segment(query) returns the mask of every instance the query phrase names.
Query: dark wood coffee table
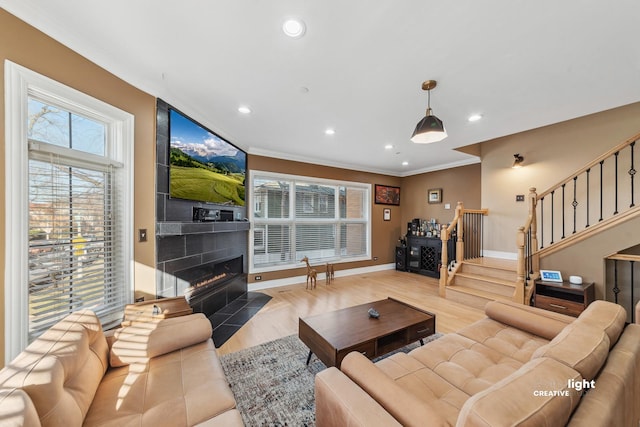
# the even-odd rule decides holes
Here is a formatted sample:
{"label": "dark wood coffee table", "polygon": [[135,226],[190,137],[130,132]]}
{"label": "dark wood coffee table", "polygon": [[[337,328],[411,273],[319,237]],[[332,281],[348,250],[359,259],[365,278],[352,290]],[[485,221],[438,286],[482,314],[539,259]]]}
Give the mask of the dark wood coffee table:
{"label": "dark wood coffee table", "polygon": [[[391,298],[299,319],[299,338],[310,348],[307,365],[313,353],[328,367],[333,366],[340,367],[342,360],[349,352],[358,351],[371,359],[385,354],[418,340],[423,344],[422,339],[435,333],[435,314],[414,307]],[[380,315],[378,319],[370,318],[367,311],[371,308],[377,310]]]}

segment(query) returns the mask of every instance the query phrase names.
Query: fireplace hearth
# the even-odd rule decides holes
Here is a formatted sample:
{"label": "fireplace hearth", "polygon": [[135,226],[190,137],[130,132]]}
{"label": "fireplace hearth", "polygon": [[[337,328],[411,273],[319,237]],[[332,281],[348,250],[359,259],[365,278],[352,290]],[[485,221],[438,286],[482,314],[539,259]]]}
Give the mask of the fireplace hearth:
{"label": "fireplace hearth", "polygon": [[243,271],[243,257],[239,256],[229,259],[216,261],[175,272],[179,294],[183,293],[187,301],[195,312],[202,312],[208,317],[245,293],[247,289],[247,276]]}

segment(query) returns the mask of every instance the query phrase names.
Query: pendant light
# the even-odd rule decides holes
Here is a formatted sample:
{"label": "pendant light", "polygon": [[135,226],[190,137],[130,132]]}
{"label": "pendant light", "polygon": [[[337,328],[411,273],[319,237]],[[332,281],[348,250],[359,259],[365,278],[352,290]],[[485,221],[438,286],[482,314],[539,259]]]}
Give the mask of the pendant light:
{"label": "pendant light", "polygon": [[410,140],[415,143],[429,143],[438,142],[448,137],[443,123],[440,119],[433,115],[430,106],[430,90],[436,87],[437,83],[435,80],[428,80],[423,82],[422,89],[428,91],[428,107],[426,111],[426,115],[417,125]]}

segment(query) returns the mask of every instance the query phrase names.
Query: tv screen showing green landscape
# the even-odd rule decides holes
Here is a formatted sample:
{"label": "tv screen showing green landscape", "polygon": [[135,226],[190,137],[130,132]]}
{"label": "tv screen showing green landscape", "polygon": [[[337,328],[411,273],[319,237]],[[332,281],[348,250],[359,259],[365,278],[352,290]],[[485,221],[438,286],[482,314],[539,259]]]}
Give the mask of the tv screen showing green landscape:
{"label": "tv screen showing green landscape", "polygon": [[170,163],[169,179],[170,187],[170,197],[175,198],[228,205],[245,206],[246,153],[227,141],[181,113],[173,109],[169,109]]}

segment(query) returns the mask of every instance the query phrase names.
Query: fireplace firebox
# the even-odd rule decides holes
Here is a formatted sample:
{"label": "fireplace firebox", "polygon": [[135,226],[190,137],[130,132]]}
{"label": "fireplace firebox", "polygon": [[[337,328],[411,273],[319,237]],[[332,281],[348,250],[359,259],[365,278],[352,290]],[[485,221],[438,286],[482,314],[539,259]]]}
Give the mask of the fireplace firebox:
{"label": "fireplace firebox", "polygon": [[176,272],[178,292],[183,292],[187,301],[194,311],[203,313],[208,317],[245,293],[247,288],[247,276],[243,271],[243,255],[234,258],[219,260]]}

